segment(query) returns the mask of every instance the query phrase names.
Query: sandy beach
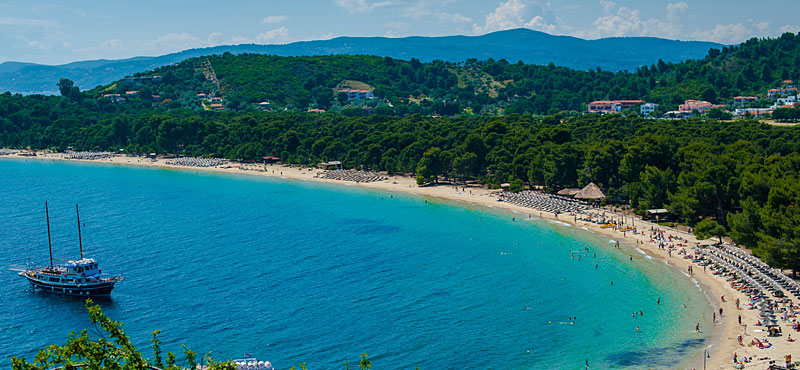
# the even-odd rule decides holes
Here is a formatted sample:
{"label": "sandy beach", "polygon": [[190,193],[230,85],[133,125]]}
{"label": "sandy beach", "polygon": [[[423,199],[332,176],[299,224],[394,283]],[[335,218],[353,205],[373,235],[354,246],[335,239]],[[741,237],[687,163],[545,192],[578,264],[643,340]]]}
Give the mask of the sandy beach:
{"label": "sandy beach", "polygon": [[[556,219],[620,241],[622,248],[638,248],[653,258],[662,260],[702,288],[709,300],[709,315],[716,314],[715,328],[701,328],[702,332],[714,331],[710,341],[704,344],[704,348],[708,349],[710,358],[705,359],[705,369],[733,369],[733,355],[751,357],[753,361],[746,365],[745,369],[767,369],[770,359],[783,366],[785,355],[791,354],[794,362],[800,360],[800,345],[787,341],[788,333],[794,333],[793,337],[800,337],[800,333],[794,332],[786,322],[779,322],[784,335],[769,338],[773,346],[767,350],[747,345],[755,338],[767,338],[765,327],[755,325],[759,318],[759,311],[735,307],[736,298],[743,303],[750,301],[747,296],[731,287],[724,277],[713,275],[709,269],[706,273],[701,265],[692,264],[692,260],[672,252],[671,256],[652,241],[653,230],[659,229],[678,249],[684,246],[692,246],[698,242],[692,234],[660,226],[643,220],[601,209],[594,210],[595,214],[605,212],[606,217],[616,219],[626,226],[635,226],[639,233],[628,232],[623,233],[614,228],[603,228],[597,223],[579,220],[567,214],[555,215],[497,200],[497,191],[475,186],[453,186],[447,185],[418,187],[414,178],[389,175],[387,180],[362,183],[318,178],[319,169],[292,167],[281,165],[243,164],[231,163],[225,166],[211,167],[192,167],[167,164],[165,159],[159,159],[155,162],[148,158],[120,156],[93,160],[66,159],[64,154],[37,153],[36,157],[25,157],[26,160],[49,161],[78,161],[199,172],[275,177],[298,180],[315,181],[340,185],[348,185],[389,192],[409,194],[506,210],[548,219]],[[691,359],[687,359],[688,369],[703,369],[703,351]],[[645,258],[641,253],[631,253],[634,261]],[[13,155],[0,157],[20,160],[24,158]],[[739,345],[737,339],[741,334],[744,345]],[[714,242],[709,240],[699,242],[708,245]],[[693,274],[688,274],[689,266],[693,266]],[[723,308],[723,315],[718,315],[719,308]],[[742,325],[738,324],[740,314]]]}

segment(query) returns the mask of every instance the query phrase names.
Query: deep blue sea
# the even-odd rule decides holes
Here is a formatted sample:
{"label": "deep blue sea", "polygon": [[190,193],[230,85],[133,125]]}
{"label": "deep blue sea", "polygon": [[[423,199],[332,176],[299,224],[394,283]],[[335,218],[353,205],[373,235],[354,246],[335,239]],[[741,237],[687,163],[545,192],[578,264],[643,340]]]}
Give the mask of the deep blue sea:
{"label": "deep blue sea", "polygon": [[80,204],[84,249],[87,257],[95,258],[104,272],[123,274],[127,279],[117,285],[110,300],[98,301],[111,318],[124,322],[126,332],[147,356],[152,355],[149,345],[150,331],[161,328],[165,351],[181,352],[181,344],[219,360],[239,358],[247,351],[283,370],[304,361],[309,369],[343,369],[346,359],[354,367],[361,352],[369,354],[374,369],[455,369],[478,368],[529,369],[584,369],[587,359],[591,368],[672,368],[700,349],[708,335],[694,333],[695,322],[710,328],[707,300],[693,283],[658,260],[652,260],[630,247],[615,248],[608,238],[545,220],[437,200],[340,186],[242,175],[232,176],[95,164],[42,162],[38,160],[0,159],[0,302],[0,367],[15,355],[31,358],[37,350],[51,343],[64,343],[69,333],[90,326],[82,300],[35,291],[10,268],[23,266],[27,258],[39,264],[48,264],[47,233],[43,202],[48,200],[55,258],[78,258],[75,204]]}

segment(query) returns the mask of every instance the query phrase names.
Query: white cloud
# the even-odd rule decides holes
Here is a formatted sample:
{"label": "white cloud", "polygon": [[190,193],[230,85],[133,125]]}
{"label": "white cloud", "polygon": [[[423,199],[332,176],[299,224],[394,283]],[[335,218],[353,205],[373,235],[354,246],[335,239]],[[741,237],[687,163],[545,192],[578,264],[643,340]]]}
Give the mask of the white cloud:
{"label": "white cloud", "polygon": [[693,35],[695,39],[710,41],[727,44],[740,43],[755,33],[742,23],[738,23],[736,24],[730,24],[726,25],[718,24],[713,28],[708,30],[701,30],[695,31]]}
{"label": "white cloud", "polygon": [[554,16],[549,2],[545,2],[534,0],[508,0],[502,3],[492,12],[486,16],[484,24],[473,24],[473,34],[483,34],[503,30],[518,28],[528,28],[549,33],[564,33],[570,29],[561,22],[559,18]]}
{"label": "white cloud", "polygon": [[388,1],[359,0],[334,0],[334,3],[348,11],[350,13],[359,13],[368,12],[380,7],[392,4]]}
{"label": "white cloud", "polygon": [[768,30],[770,23],[771,22],[765,21],[763,22],[757,23],[753,23],[753,26],[762,34]]}
{"label": "white cloud", "polygon": [[231,37],[231,44],[235,44],[233,45],[240,44],[253,43],[252,40],[246,37],[242,36],[235,36]]}
{"label": "white cloud", "polygon": [[535,30],[548,33],[553,34],[557,32],[557,26],[553,24],[549,24],[542,16],[537,15],[524,25],[526,27]]}
{"label": "white cloud", "polygon": [[93,45],[77,48],[70,50],[74,56],[78,56],[80,60],[84,60],[98,58],[127,58],[135,56],[152,55],[161,55],[181,51],[188,49],[209,47],[221,45],[229,42],[221,32],[212,32],[206,37],[198,36],[188,33],[171,33],[163,35],[151,40],[135,40],[109,39]]}
{"label": "white cloud", "polygon": [[471,18],[467,17],[460,13],[451,13],[441,9],[442,6],[452,2],[451,0],[435,1],[426,1],[420,0],[413,4],[404,8],[400,14],[403,17],[432,22],[467,23],[473,22]]}
{"label": "white cloud", "polygon": [[207,41],[207,45],[211,46],[215,46],[219,45],[223,43],[222,38],[223,34],[220,32],[213,32],[208,36]]}
{"label": "white cloud", "polygon": [[684,3],[671,3],[666,6],[666,19],[654,18],[642,19],[639,9],[632,9],[622,6],[618,8],[615,3],[608,1],[601,1],[605,14],[595,19],[590,28],[582,29],[572,32],[571,35],[588,39],[594,39],[608,37],[626,37],[643,36],[676,39],[683,36],[683,26],[680,22],[668,20],[671,19],[678,20],[680,14],[688,10],[688,6]]}
{"label": "white cloud", "polygon": [[781,34],[787,32],[796,33],[800,32],[800,26],[790,25],[785,25],[781,27],[780,26],[779,30]]}
{"label": "white cloud", "polygon": [[685,2],[680,2],[676,3],[668,3],[666,6],[667,14],[666,16],[668,20],[673,21],[680,19],[682,15],[688,11],[688,4]]}
{"label": "white cloud", "polygon": [[620,7],[617,12],[597,18],[593,23],[595,29],[589,32],[597,37],[618,37],[630,35],[640,35],[644,23],[640,19],[638,10],[632,10],[625,7]]}
{"label": "white cloud", "polygon": [[520,14],[526,5],[520,0],[509,0],[506,2],[501,4],[491,13],[487,15],[483,26],[476,25],[472,26],[476,34],[480,34],[497,31],[521,27],[523,23],[525,23]]}
{"label": "white cloud", "polygon": [[58,23],[48,20],[33,18],[9,17],[0,17],[0,39],[4,39],[7,46],[32,49],[40,51],[60,51],[72,47],[70,40],[75,38],[63,31],[61,27]]}
{"label": "white cloud", "polygon": [[146,41],[143,46],[147,49],[157,51],[163,51],[172,52],[204,46],[204,40],[201,39],[191,34],[184,32],[179,33],[171,33],[163,35],[153,40]]}
{"label": "white cloud", "polygon": [[282,27],[258,34],[254,40],[255,43],[262,44],[282,44],[290,42],[289,30],[286,26],[282,26]]}
{"label": "white cloud", "polygon": [[13,26],[34,27],[55,28],[59,27],[57,23],[51,21],[39,19],[26,18],[8,17],[2,17],[0,20],[0,26]]}
{"label": "white cloud", "polygon": [[605,13],[609,13],[616,7],[616,3],[615,3],[611,1],[600,0],[601,7],[602,5]]}
{"label": "white cloud", "polygon": [[268,16],[262,19],[261,23],[264,24],[276,24],[284,22],[287,18],[285,15],[274,15],[272,16]]}

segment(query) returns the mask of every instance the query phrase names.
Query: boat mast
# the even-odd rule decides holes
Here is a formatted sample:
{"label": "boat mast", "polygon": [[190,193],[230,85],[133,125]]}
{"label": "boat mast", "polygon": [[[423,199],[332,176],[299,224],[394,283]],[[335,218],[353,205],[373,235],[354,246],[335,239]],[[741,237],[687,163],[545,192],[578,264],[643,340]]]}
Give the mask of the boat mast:
{"label": "boat mast", "polygon": [[46,210],[47,227],[48,235],[48,242],[50,258],[50,264],[52,270],[53,268],[53,260],[52,253],[51,236],[50,229],[49,216],[49,212],[47,202],[45,202]]}
{"label": "boat mast", "polygon": [[79,242],[80,254],[80,258],[82,261],[83,257],[82,247],[81,228],[80,218],[79,215],[78,204],[76,204],[76,210],[78,225]]}

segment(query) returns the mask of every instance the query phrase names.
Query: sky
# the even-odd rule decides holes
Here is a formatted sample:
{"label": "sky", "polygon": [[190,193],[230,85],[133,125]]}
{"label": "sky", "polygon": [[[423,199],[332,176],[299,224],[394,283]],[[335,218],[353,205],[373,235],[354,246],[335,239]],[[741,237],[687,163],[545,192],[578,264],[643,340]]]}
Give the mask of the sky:
{"label": "sky", "polygon": [[349,36],[374,36],[393,37],[416,36],[479,35],[495,31],[522,27],[554,34],[591,39],[621,36],[651,36],[671,39],[711,41],[733,45],[753,37],[774,37],[786,32],[800,32],[800,2],[789,0],[761,1],[743,0],[624,1],[592,0],[587,1],[535,0],[241,0],[234,1],[178,0],[99,1],[95,0],[0,0],[0,62],[15,61],[49,64],[61,64],[79,60],[127,58],[137,56],[156,56],[187,49],[240,43],[275,44]]}

